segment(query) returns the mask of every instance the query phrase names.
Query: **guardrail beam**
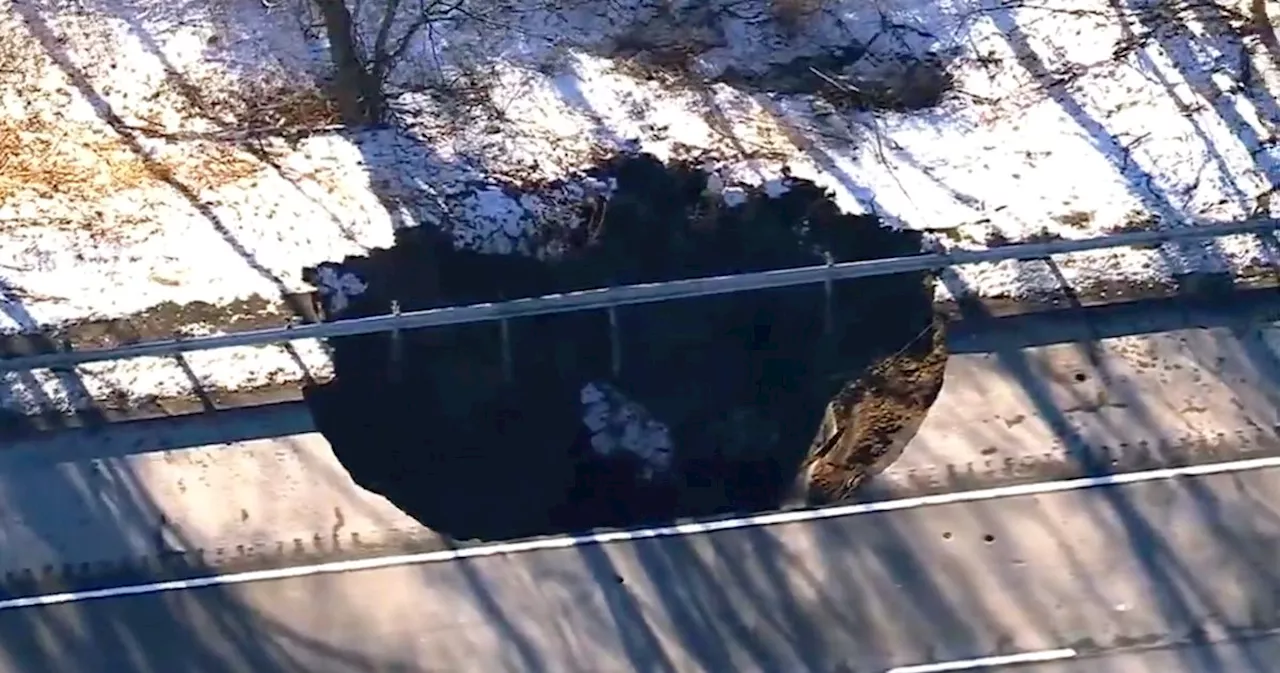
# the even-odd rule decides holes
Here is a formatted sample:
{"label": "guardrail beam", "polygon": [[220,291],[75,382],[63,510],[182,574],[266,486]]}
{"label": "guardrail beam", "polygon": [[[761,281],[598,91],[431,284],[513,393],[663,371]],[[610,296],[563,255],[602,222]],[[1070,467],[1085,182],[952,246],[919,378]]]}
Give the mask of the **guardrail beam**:
{"label": "guardrail beam", "polygon": [[938,270],[959,265],[1048,258],[1054,255],[1268,232],[1280,229],[1280,221],[1268,219],[1155,231],[1129,232],[1079,240],[1009,245],[991,249],[915,255],[733,275],[639,284],[464,306],[440,308],[316,324],[294,325],[222,335],[145,342],[116,348],[63,352],[0,360],[0,372],[47,368],[64,369],[90,363],[149,356],[167,357],[193,351],[242,346],[258,346],[305,339],[321,339],[369,334],[400,329],[414,329],[483,322],[667,301],[901,273]]}

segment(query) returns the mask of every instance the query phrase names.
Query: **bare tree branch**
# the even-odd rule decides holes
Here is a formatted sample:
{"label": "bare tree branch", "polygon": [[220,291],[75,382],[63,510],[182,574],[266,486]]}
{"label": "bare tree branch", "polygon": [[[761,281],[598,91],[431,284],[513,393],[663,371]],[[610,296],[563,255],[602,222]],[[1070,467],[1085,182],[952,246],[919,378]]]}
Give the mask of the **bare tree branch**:
{"label": "bare tree branch", "polygon": [[379,29],[375,40],[371,57],[375,68],[379,68],[386,52],[386,45],[391,33],[391,29],[399,10],[401,0],[387,0],[387,2]]}
{"label": "bare tree branch", "polygon": [[[416,35],[428,25],[448,18],[459,11],[463,4],[464,0],[457,0],[436,13],[429,10],[422,12],[407,29],[391,52],[378,52],[387,60],[393,63],[402,57]],[[446,4],[447,3],[433,3],[433,7]]]}
{"label": "bare tree branch", "polygon": [[373,81],[356,44],[357,34],[354,20],[344,0],[313,0],[323,16],[329,44],[330,56],[336,70],[337,98],[344,122],[350,125],[363,125],[381,121],[383,105],[379,82]]}

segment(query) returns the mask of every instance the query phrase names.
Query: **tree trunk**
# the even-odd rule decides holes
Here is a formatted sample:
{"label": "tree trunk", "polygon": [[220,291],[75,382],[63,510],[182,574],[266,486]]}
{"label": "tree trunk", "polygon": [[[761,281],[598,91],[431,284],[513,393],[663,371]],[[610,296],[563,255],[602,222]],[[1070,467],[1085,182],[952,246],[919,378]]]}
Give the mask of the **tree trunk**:
{"label": "tree trunk", "polygon": [[1280,40],[1277,36],[1273,23],[1268,15],[1267,4],[1266,0],[1253,0],[1251,7],[1251,17],[1254,30],[1265,47],[1275,64],[1280,66]]}
{"label": "tree trunk", "polygon": [[352,126],[360,126],[380,123],[383,111],[382,96],[379,84],[367,69],[356,45],[354,21],[344,0],[313,0],[323,16],[329,43],[329,50],[336,72],[336,92],[339,108],[345,124]]}

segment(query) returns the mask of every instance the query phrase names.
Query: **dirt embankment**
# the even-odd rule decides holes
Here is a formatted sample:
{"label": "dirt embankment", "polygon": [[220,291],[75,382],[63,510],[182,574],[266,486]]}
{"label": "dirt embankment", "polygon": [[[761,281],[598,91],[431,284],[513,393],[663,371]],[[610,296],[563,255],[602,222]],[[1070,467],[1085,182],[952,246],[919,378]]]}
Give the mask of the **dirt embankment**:
{"label": "dirt embankment", "polygon": [[887,467],[899,456],[918,429],[941,390],[947,357],[944,327],[939,317],[899,352],[880,360],[856,377],[848,381],[829,404],[802,471],[800,486],[807,502],[828,503],[847,498],[868,478]]}
{"label": "dirt embankment", "polygon": [[[497,539],[595,527],[650,523],[679,517],[773,509],[796,496],[793,485],[811,464],[822,465],[807,496],[817,501],[846,496],[865,470],[918,425],[938,391],[945,354],[943,331],[932,306],[933,281],[923,273],[835,282],[828,296],[821,285],[631,306],[615,311],[580,312],[490,323],[334,340],[335,381],[309,391],[317,421],[358,483],[383,494],[426,525],[454,537]],[[792,179],[780,197],[752,191],[734,208],[707,192],[708,175],[690,163],[667,166],[644,155],[615,158],[595,170],[596,184],[613,185],[611,192],[586,201],[581,224],[543,232],[564,251],[553,259],[491,255],[456,249],[447,235],[423,228],[403,231],[395,248],[326,267],[331,277],[350,274],[360,280],[341,316],[384,313],[393,299],[405,310],[525,297],[600,286],[773,269],[908,254],[920,250],[919,233],[888,230],[873,218],[842,215],[823,189]],[[622,392],[664,427],[655,433],[650,421],[605,442],[584,418],[584,386],[597,383]],[[841,437],[814,461],[810,457],[816,427]],[[621,411],[624,422],[638,422],[637,411]]]}

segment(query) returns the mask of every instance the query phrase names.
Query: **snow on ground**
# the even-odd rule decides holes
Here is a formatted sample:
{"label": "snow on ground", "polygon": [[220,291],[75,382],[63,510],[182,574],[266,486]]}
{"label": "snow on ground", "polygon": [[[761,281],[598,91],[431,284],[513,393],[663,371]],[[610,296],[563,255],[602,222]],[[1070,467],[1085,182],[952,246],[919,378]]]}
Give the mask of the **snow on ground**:
{"label": "snow on ground", "polygon": [[147,357],[116,362],[88,364],[78,368],[75,374],[42,370],[20,373],[5,372],[5,388],[0,391],[0,409],[31,415],[52,412],[69,413],[92,408],[95,403],[125,407],[140,403],[177,399],[198,400],[211,391],[254,390],[313,379],[323,381],[332,376],[332,364],[326,351],[316,341],[301,341],[288,350],[278,347],[240,347],[190,353],[182,359]]}
{"label": "snow on ground", "polygon": [[[505,251],[525,249],[534,224],[567,219],[591,186],[573,177],[604,154],[626,147],[677,158],[709,151],[728,186],[775,181],[784,169],[831,187],[848,211],[875,210],[894,225],[935,230],[944,246],[969,248],[1044,237],[1082,238],[1114,231],[1267,215],[1277,176],[1280,73],[1274,27],[1243,0],[818,0],[628,0],[542,4],[532,0],[476,0],[468,17],[440,21],[418,35],[392,77],[400,130],[282,136],[269,130],[331,125],[336,119],[318,81],[329,69],[319,19],[305,0],[0,0],[0,330],[11,331],[129,315],[163,303],[212,302],[306,290],[301,268],[391,243],[393,227],[427,222],[450,227],[463,243]],[[1244,269],[1272,263],[1268,248],[1253,238],[1236,237],[1213,244],[1096,252],[1045,263],[975,265],[955,274],[970,291],[989,296],[1018,295],[1068,282],[1161,280],[1188,270]],[[299,368],[283,348],[209,353],[197,378],[219,388],[243,388]],[[155,372],[171,365],[137,361],[84,368],[83,377],[133,397],[167,394],[178,378]],[[899,102],[941,82],[951,83],[940,104],[920,110],[862,112],[841,106],[837,86],[818,83],[806,62],[844,88]],[[32,379],[9,376],[0,407],[30,406]],[[852,48],[837,63],[821,55],[831,47]],[[520,188],[531,181],[568,180],[559,187]]]}

